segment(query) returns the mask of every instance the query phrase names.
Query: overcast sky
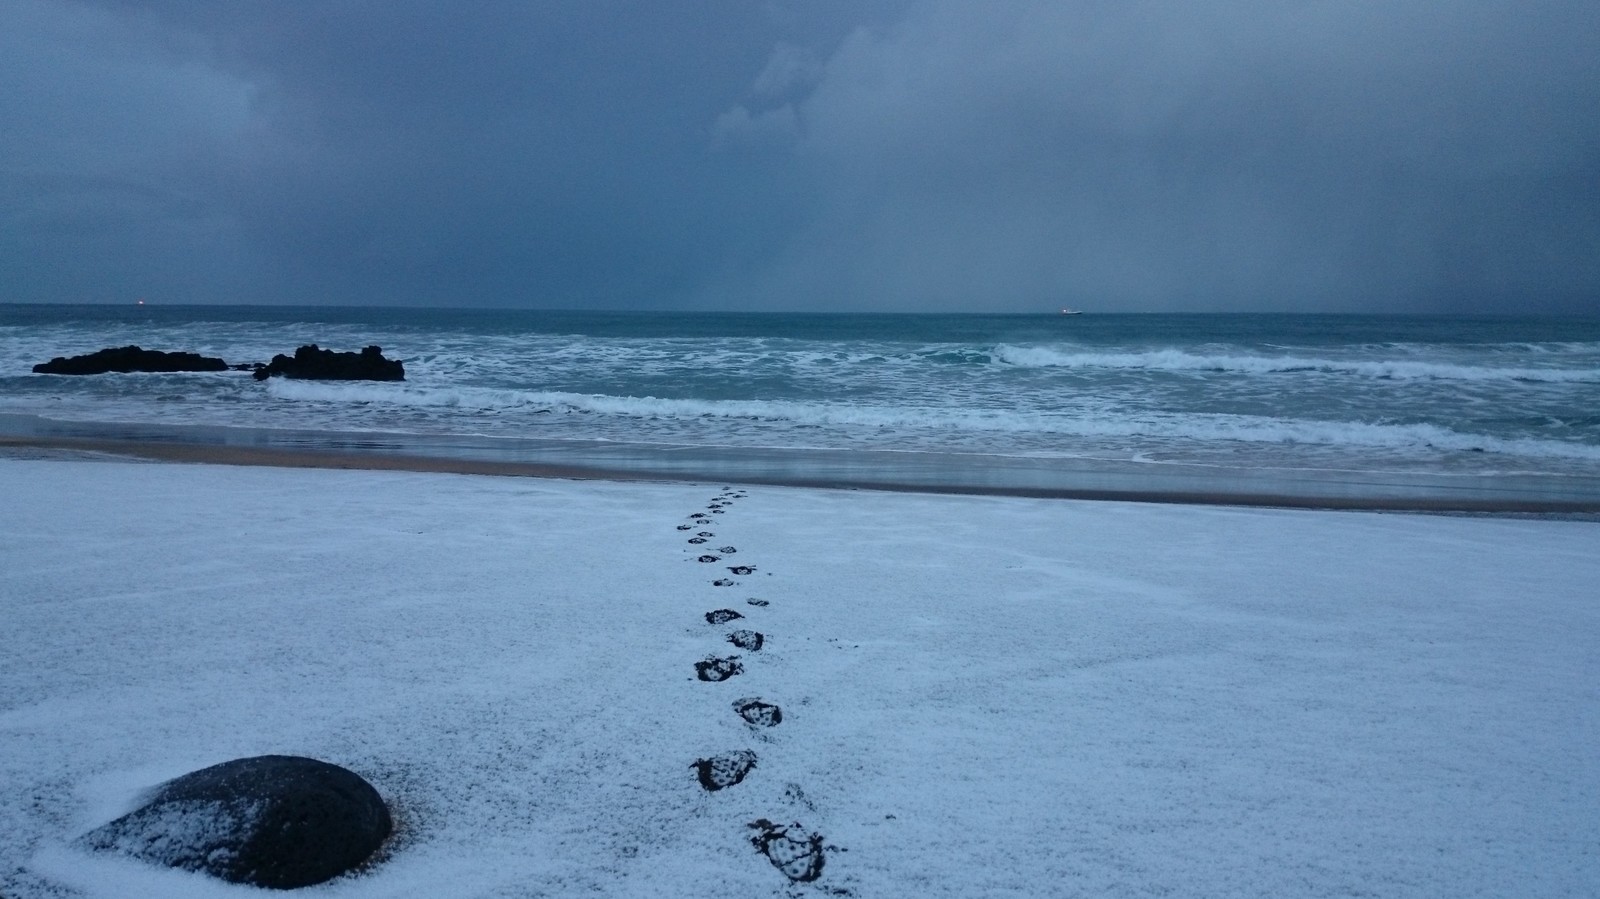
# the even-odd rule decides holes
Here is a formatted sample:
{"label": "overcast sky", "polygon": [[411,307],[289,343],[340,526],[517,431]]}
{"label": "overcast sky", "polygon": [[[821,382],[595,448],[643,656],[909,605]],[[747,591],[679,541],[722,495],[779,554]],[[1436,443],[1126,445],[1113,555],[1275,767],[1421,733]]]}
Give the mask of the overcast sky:
{"label": "overcast sky", "polygon": [[673,0],[215,2],[211,0],[0,0],[0,301],[380,304],[541,307],[940,311],[1185,310],[1600,312],[1600,4],[1593,0]]}

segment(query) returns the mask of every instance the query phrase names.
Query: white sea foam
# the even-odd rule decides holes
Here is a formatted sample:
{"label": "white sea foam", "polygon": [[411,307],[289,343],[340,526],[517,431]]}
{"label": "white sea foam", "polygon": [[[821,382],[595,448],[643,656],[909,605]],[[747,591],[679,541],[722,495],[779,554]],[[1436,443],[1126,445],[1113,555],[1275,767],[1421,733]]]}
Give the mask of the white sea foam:
{"label": "white sea foam", "polygon": [[466,388],[429,388],[358,382],[320,382],[273,379],[268,388],[279,399],[304,402],[369,404],[488,413],[526,412],[697,423],[714,435],[714,421],[744,421],[791,427],[834,427],[858,432],[891,430],[941,434],[955,442],[956,435],[1007,434],[1092,440],[1145,438],[1206,443],[1223,442],[1330,447],[1497,453],[1523,457],[1600,461],[1600,447],[1584,443],[1473,434],[1427,423],[1396,424],[1280,418],[1235,414],[1154,412],[1114,415],[1093,407],[1073,412],[919,406],[895,406],[786,400],[721,400]]}
{"label": "white sea foam", "polygon": [[1372,360],[1343,360],[1298,356],[1262,356],[1231,354],[1202,354],[1173,349],[1132,352],[1104,352],[1001,344],[994,349],[995,361],[1018,367],[1041,368],[1144,370],[1162,372],[1206,372],[1252,374],[1311,372],[1354,375],[1368,378],[1398,380],[1426,379],[1476,381],[1522,381],[1558,383],[1600,383],[1600,369],[1496,367],[1394,359]]}

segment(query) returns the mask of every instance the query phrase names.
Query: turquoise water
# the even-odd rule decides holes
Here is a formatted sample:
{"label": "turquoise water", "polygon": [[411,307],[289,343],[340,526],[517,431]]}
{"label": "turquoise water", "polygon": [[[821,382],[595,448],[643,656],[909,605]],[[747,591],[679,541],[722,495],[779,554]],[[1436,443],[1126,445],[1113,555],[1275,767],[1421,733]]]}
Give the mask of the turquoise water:
{"label": "turquoise water", "polygon": [[[1600,477],[1600,319],[1253,315],[854,315],[602,313],[371,308],[0,306],[0,412],[59,421],[391,434],[465,454],[501,454],[525,440],[558,447],[570,458],[677,452],[857,459],[917,453],[947,467],[1162,473],[1176,466],[1225,479],[1267,472],[1466,479],[1481,484],[1536,477],[1558,492]],[[376,343],[407,364],[404,384],[256,381],[244,373],[63,377],[30,374],[36,362],[125,344],[218,355],[230,362],[261,361],[311,342],[345,351]]]}

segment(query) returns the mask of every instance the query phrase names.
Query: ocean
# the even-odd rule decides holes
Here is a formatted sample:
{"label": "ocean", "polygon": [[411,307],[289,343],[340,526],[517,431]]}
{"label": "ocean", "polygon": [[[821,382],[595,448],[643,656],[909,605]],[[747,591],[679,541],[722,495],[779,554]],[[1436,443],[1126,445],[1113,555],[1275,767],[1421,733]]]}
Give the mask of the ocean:
{"label": "ocean", "polygon": [[[538,463],[694,478],[1096,495],[1154,494],[1402,497],[1593,502],[1600,497],[1600,318],[1100,314],[956,315],[625,313],[390,308],[0,305],[0,433],[228,443]],[[32,374],[35,363],[115,346],[199,352],[235,363],[262,362],[307,343],[344,351],[376,344],[407,367],[404,383],[256,381],[246,372],[69,377]]]}

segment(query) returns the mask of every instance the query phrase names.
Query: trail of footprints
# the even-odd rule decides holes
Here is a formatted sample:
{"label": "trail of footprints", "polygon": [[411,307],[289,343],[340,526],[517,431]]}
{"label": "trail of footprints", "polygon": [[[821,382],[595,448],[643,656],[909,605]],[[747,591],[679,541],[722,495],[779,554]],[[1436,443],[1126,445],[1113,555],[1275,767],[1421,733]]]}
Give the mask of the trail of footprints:
{"label": "trail of footprints", "polygon": [[[812,883],[821,877],[825,861],[824,837],[796,823],[781,825],[763,818],[750,823],[752,846],[792,883]],[[713,792],[737,786],[758,766],[757,753],[743,749],[697,760],[691,765],[702,788]],[[748,653],[760,653],[768,638],[761,632],[742,625],[753,624],[742,611],[730,608],[719,608],[703,613],[706,624],[719,627],[739,622],[740,626],[726,633],[722,639],[733,647]],[[706,546],[716,535],[709,528],[713,516],[724,514],[734,501],[745,497],[745,492],[729,488],[715,498],[705,511],[693,513],[676,529],[695,532],[686,542],[694,547]],[[783,721],[782,707],[758,697],[742,697],[731,702],[731,709],[754,731],[779,726]],[[741,655],[710,655],[693,664],[698,681],[712,683],[726,681],[746,672]],[[718,577],[710,582],[715,588],[738,586],[734,577],[753,575],[758,569],[754,564],[719,565],[733,577]],[[738,551],[735,546],[722,546],[710,551],[701,551],[695,561],[710,565],[720,563]],[[769,607],[768,600],[750,597],[745,603],[752,611]],[[849,890],[831,890],[835,895],[850,895]],[[790,795],[799,795],[799,788],[791,785]]]}

